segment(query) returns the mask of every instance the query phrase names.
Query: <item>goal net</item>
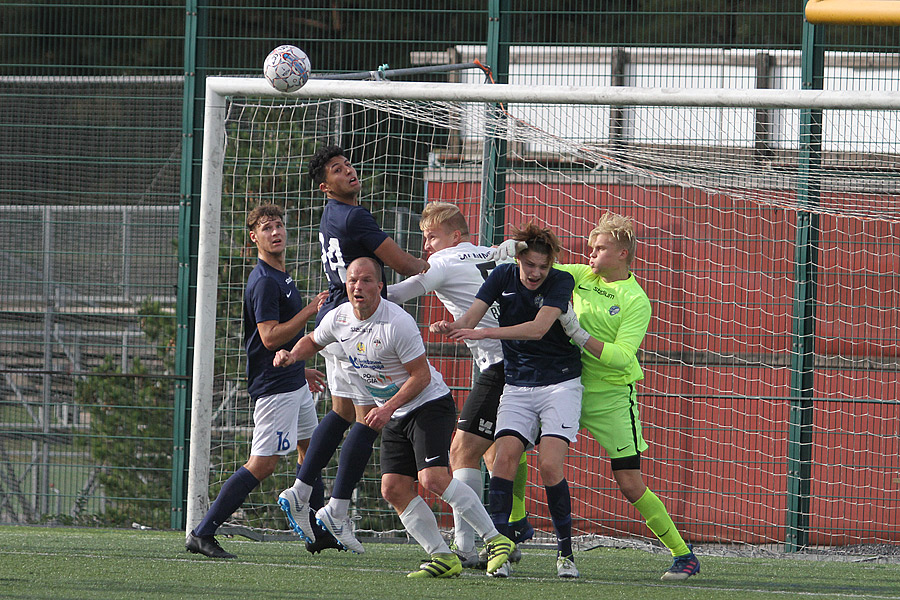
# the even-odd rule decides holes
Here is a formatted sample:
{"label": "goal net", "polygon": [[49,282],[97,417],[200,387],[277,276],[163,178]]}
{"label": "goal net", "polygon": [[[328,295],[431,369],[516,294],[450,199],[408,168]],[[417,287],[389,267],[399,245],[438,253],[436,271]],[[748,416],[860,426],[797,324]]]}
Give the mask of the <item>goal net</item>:
{"label": "goal net", "polygon": [[[422,252],[418,216],[427,202],[442,200],[458,204],[481,241],[496,241],[530,219],[552,228],[564,243],[560,263],[587,263],[587,234],[606,210],[629,215],[636,221],[639,243],[633,271],[651,299],[653,316],[639,356],[646,378],[639,383],[641,420],[650,448],[641,458],[645,482],[664,502],[685,539],[696,543],[783,544],[799,530],[803,545],[857,547],[900,542],[900,407],[897,393],[900,388],[900,209],[898,112],[883,108],[854,108],[845,97],[824,106],[797,106],[799,94],[753,98],[753,90],[726,99],[646,92],[644,103],[620,98],[595,104],[535,97],[535,87],[497,103],[379,92],[380,98],[335,91],[333,86],[403,90],[404,84],[312,82],[295,97],[223,92],[225,141],[221,172],[203,175],[221,181],[221,209],[217,218],[217,280],[197,296],[216,296],[213,346],[198,349],[215,353],[212,385],[193,393],[210,395],[209,498],[249,454],[252,407],[246,391],[241,315],[242,291],[256,259],[244,227],[247,211],[263,201],[286,207],[290,242],[288,269],[307,298],[326,287],[316,233],[324,199],[306,177],[306,163],[317,146],[334,143],[343,146],[364,181],[361,200],[388,234],[414,255]],[[581,548],[607,543],[656,544],[638,513],[618,492],[604,451],[583,431],[565,463],[573,497],[573,525]],[[429,333],[426,325],[447,315],[432,295],[405,305],[421,325],[429,358],[462,403],[471,383],[472,362],[466,348]],[[229,526],[253,536],[288,530],[276,505],[277,492],[293,483],[293,456],[249,498]],[[378,448],[351,507],[360,536],[402,536],[400,521],[379,495]],[[541,540],[550,541],[552,531],[534,455],[529,455],[528,512]],[[445,529],[453,525],[444,503],[425,494]],[[194,488],[201,497],[188,523],[202,515],[208,488]],[[324,474],[328,489],[337,467],[334,461]],[[320,415],[330,408],[330,399],[320,399]]]}

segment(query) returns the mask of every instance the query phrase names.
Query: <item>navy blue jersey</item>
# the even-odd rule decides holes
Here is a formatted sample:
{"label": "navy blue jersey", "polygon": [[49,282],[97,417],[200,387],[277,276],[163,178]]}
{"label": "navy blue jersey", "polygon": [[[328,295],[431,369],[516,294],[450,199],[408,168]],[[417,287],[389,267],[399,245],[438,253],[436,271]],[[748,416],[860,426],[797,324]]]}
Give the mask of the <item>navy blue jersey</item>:
{"label": "navy blue jersey", "polygon": [[[263,344],[257,326],[258,322],[271,321],[286,322],[299,313],[305,305],[290,275],[273,267],[260,260],[249,276],[244,295],[243,311],[244,327],[244,342],[247,359],[248,392],[254,401],[261,396],[297,390],[305,385],[305,363],[301,361],[288,367],[273,367],[275,351],[269,350]],[[303,335],[302,331],[280,348],[290,350]]]}
{"label": "navy blue jersey", "polygon": [[[558,383],[579,377],[581,373],[581,362],[580,349],[572,343],[557,320],[540,340],[501,340],[503,352],[506,383],[521,386],[543,386]],[[574,278],[568,273],[551,268],[547,278],[537,290],[531,291],[520,282],[518,264],[508,263],[498,265],[491,273],[475,297],[490,305],[496,301],[499,305],[499,326],[504,327],[533,321],[542,306],[551,306],[566,310],[574,288]]]}
{"label": "navy blue jersey", "polygon": [[[346,285],[346,276],[347,268],[352,261],[361,257],[370,257],[382,266],[382,280],[386,281],[383,263],[375,254],[375,250],[389,237],[377,224],[372,214],[365,208],[359,205],[351,206],[329,197],[322,213],[319,230],[319,239],[322,251],[322,261],[329,285],[329,297],[320,309],[316,318],[316,326],[321,321],[322,317],[335,307],[347,301]],[[387,298],[386,284],[382,291],[382,296]]]}

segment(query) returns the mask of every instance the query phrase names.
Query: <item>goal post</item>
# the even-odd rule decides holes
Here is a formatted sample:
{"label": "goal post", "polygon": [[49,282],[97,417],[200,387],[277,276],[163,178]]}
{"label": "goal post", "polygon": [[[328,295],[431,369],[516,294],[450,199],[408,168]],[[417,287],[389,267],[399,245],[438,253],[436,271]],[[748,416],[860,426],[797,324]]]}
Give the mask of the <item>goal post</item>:
{"label": "goal post", "polygon": [[[312,80],[293,94],[278,93],[262,78],[207,78],[198,258],[187,530],[199,523],[217,486],[247,457],[251,410],[242,378],[239,301],[250,257],[242,228],[247,206],[267,200],[285,205],[293,253],[287,263],[304,295],[321,290],[322,276],[315,236],[322,201],[304,180],[305,163],[317,145],[340,142],[360,168],[364,203],[402,247],[420,253],[417,216],[426,201],[443,200],[459,204],[476,237],[484,219],[481,203],[483,140],[499,136],[508,142],[505,232],[531,218],[558,231],[565,247],[560,262],[586,262],[585,237],[602,212],[611,210],[635,217],[640,244],[634,270],[652,300],[654,317],[640,356],[647,377],[641,384],[641,418],[651,447],[643,459],[645,476],[688,539],[743,544],[782,543],[785,528],[792,349],[792,296],[798,280],[793,266],[799,177],[814,177],[821,202],[801,209],[815,212],[820,230],[814,348],[816,370],[809,396],[814,409],[811,541],[826,545],[900,542],[900,532],[884,525],[900,521],[889,496],[900,450],[892,430],[898,416],[900,322],[894,314],[900,288],[900,191],[892,175],[900,162],[897,136],[900,95],[890,92],[539,86]],[[603,450],[583,434],[567,460],[573,496],[573,520],[582,548],[610,538],[654,540],[615,488]],[[433,297],[406,305],[423,327],[429,357],[461,400],[472,376],[468,353],[428,334],[425,325],[444,314]],[[234,518],[239,525],[262,530],[285,529],[274,506],[277,493],[292,482],[294,468],[286,461],[281,478]],[[802,162],[801,110],[825,110],[823,160],[810,176]],[[355,500],[362,529],[379,536],[398,532],[372,481]],[[527,507],[544,534],[551,530],[532,456]],[[873,476],[863,482],[855,472],[862,467]],[[877,452],[860,440],[873,435]]]}

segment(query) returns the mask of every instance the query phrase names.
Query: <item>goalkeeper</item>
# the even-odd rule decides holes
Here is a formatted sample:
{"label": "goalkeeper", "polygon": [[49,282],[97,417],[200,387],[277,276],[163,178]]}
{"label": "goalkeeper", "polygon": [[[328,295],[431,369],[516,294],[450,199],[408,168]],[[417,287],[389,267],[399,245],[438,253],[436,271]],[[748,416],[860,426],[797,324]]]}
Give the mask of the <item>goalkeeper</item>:
{"label": "goalkeeper", "polygon": [[[661,500],[644,484],[640,469],[641,453],[649,447],[642,436],[638,411],[636,382],[644,378],[636,353],[646,333],[651,315],[650,301],[629,268],[635,254],[636,242],[633,223],[630,218],[607,212],[589,234],[590,264],[553,265],[573,275],[576,285],[573,293],[575,321],[570,310],[559,317],[573,341],[588,351],[582,353],[583,370],[581,379],[584,389],[580,424],[603,446],[610,458],[613,477],[626,499],[641,513],[649,528],[671,552],[674,558],[673,564],[662,576],[662,580],[682,580],[699,572],[699,561],[681,536]],[[507,239],[495,252],[496,258],[501,261],[517,251],[516,241]]]}

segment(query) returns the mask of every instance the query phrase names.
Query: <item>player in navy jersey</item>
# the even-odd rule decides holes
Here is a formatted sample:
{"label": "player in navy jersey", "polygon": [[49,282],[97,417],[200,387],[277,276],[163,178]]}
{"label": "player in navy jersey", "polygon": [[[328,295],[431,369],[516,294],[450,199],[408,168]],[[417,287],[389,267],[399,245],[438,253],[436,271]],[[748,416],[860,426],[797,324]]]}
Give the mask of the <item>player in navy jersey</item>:
{"label": "player in navy jersey", "polygon": [[[352,492],[362,476],[378,432],[366,424],[365,417],[374,405],[364,389],[348,359],[337,344],[330,344],[324,351],[328,384],[332,398],[332,410],[325,415],[313,435],[308,452],[298,472],[299,485],[284,491],[279,497],[279,504],[295,527],[295,531],[309,542],[315,542],[315,533],[305,526],[313,484],[336,450],[348,428],[339,461],[338,470],[328,504],[317,512],[316,519],[327,526],[338,523],[338,531],[329,529],[344,546],[358,553],[363,552],[363,547],[353,535],[348,513]],[[326,146],[317,150],[309,162],[309,174],[314,184],[327,197],[319,228],[323,267],[329,282],[329,296],[317,314],[317,324],[333,309],[347,301],[346,282],[347,267],[353,260],[362,257],[372,258],[379,266],[383,280],[385,264],[404,277],[427,271],[429,263],[402,250],[377,224],[371,213],[359,203],[361,184],[356,170],[340,146]]]}
{"label": "player in navy jersey", "polygon": [[[432,291],[454,318],[461,317],[472,304],[480,287],[496,264],[491,258],[494,248],[471,244],[468,226],[465,217],[455,205],[445,202],[429,202],[423,211],[419,225],[423,232],[424,247],[431,269],[388,287],[388,298],[399,304]],[[450,459],[453,476],[474,490],[481,497],[484,487],[481,462],[483,456],[489,470],[493,469],[493,444],[498,406],[504,383],[503,358],[500,340],[486,339],[466,342],[479,370],[460,414],[450,450]],[[535,531],[526,518],[524,499],[527,471],[526,456],[524,452],[516,473],[510,527],[511,539],[518,544],[532,538]],[[486,558],[481,558],[475,547],[475,531],[454,511],[454,541],[451,548],[461,559],[464,568],[485,568]],[[482,327],[497,327],[497,307],[493,305],[478,324]],[[509,559],[517,563],[522,553],[517,549]]]}
{"label": "player in navy jersey", "polygon": [[214,536],[215,531],[243,502],[252,490],[273,473],[279,458],[298,448],[300,462],[309,443],[309,439],[318,422],[315,403],[310,390],[322,392],[324,374],[306,367],[302,361],[287,369],[274,368],[272,362],[277,350],[291,347],[302,337],[306,324],[316,312],[318,306],[325,298],[324,291],[305,307],[291,276],[285,270],[286,233],[281,208],[270,203],[256,208],[249,214],[247,222],[251,240],[257,245],[258,263],[249,276],[244,295],[244,340],[247,362],[248,393],[255,404],[253,417],[254,426],[250,457],[223,485],[216,499],[203,519],[187,536],[186,550],[215,558],[235,558],[218,544]]}
{"label": "player in navy jersey", "polygon": [[[453,322],[440,321],[431,325],[431,330],[457,340],[500,339],[503,348],[505,384],[497,415],[494,469],[490,482],[489,503],[491,518],[500,533],[506,534],[512,503],[513,479],[522,453],[529,444],[539,444],[539,468],[558,542],[557,573],[562,578],[579,577],[572,554],[571,531],[571,499],[564,473],[564,461],[568,445],[576,440],[582,395],[580,350],[569,342],[569,338],[558,321],[559,315],[567,309],[574,287],[572,275],[551,268],[561,246],[552,231],[528,222],[513,238],[526,244],[526,249],[517,255],[515,264],[503,264],[496,266],[476,295],[476,300],[463,316]],[[499,304],[499,327],[473,329],[494,302]],[[509,562],[499,564],[489,556],[488,573],[500,577],[509,576]]]}
{"label": "player in navy jersey", "polygon": [[339,306],[325,316],[313,332],[301,339],[290,351],[282,350],[277,353],[273,364],[286,366],[313,355],[328,344],[339,344],[360,376],[365,393],[377,406],[366,414],[366,423],[374,430],[383,430],[381,451],[382,495],[394,507],[406,529],[431,556],[430,560],[408,576],[414,578],[448,578],[458,576],[462,569],[459,557],[450,551],[439,530],[432,510],[418,492],[419,484],[446,502],[467,520],[499,558],[505,561],[515,544],[497,531],[479,498],[470,488],[451,477],[449,470],[449,449],[456,413],[452,397],[440,374],[430,364],[425,354],[425,346],[415,320],[399,306],[380,297],[384,287],[378,262],[364,256],[353,261],[346,270],[349,302]]}
{"label": "player in navy jersey", "polygon": [[[573,342],[587,351],[582,354],[582,383],[584,387],[580,425],[598,442],[608,456],[613,477],[623,495],[643,517],[648,527],[671,552],[674,563],[660,578],[667,581],[681,581],[700,572],[700,564],[690,545],[684,540],[661,499],[644,483],[640,468],[642,454],[650,447],[643,437],[639,409],[637,385],[645,376],[636,355],[651,321],[651,302],[630,267],[638,247],[634,222],[628,217],[607,211],[588,235],[589,264],[553,265],[569,273],[575,278],[574,309],[559,318]],[[495,250],[497,260],[515,254],[516,242],[508,239]]]}

